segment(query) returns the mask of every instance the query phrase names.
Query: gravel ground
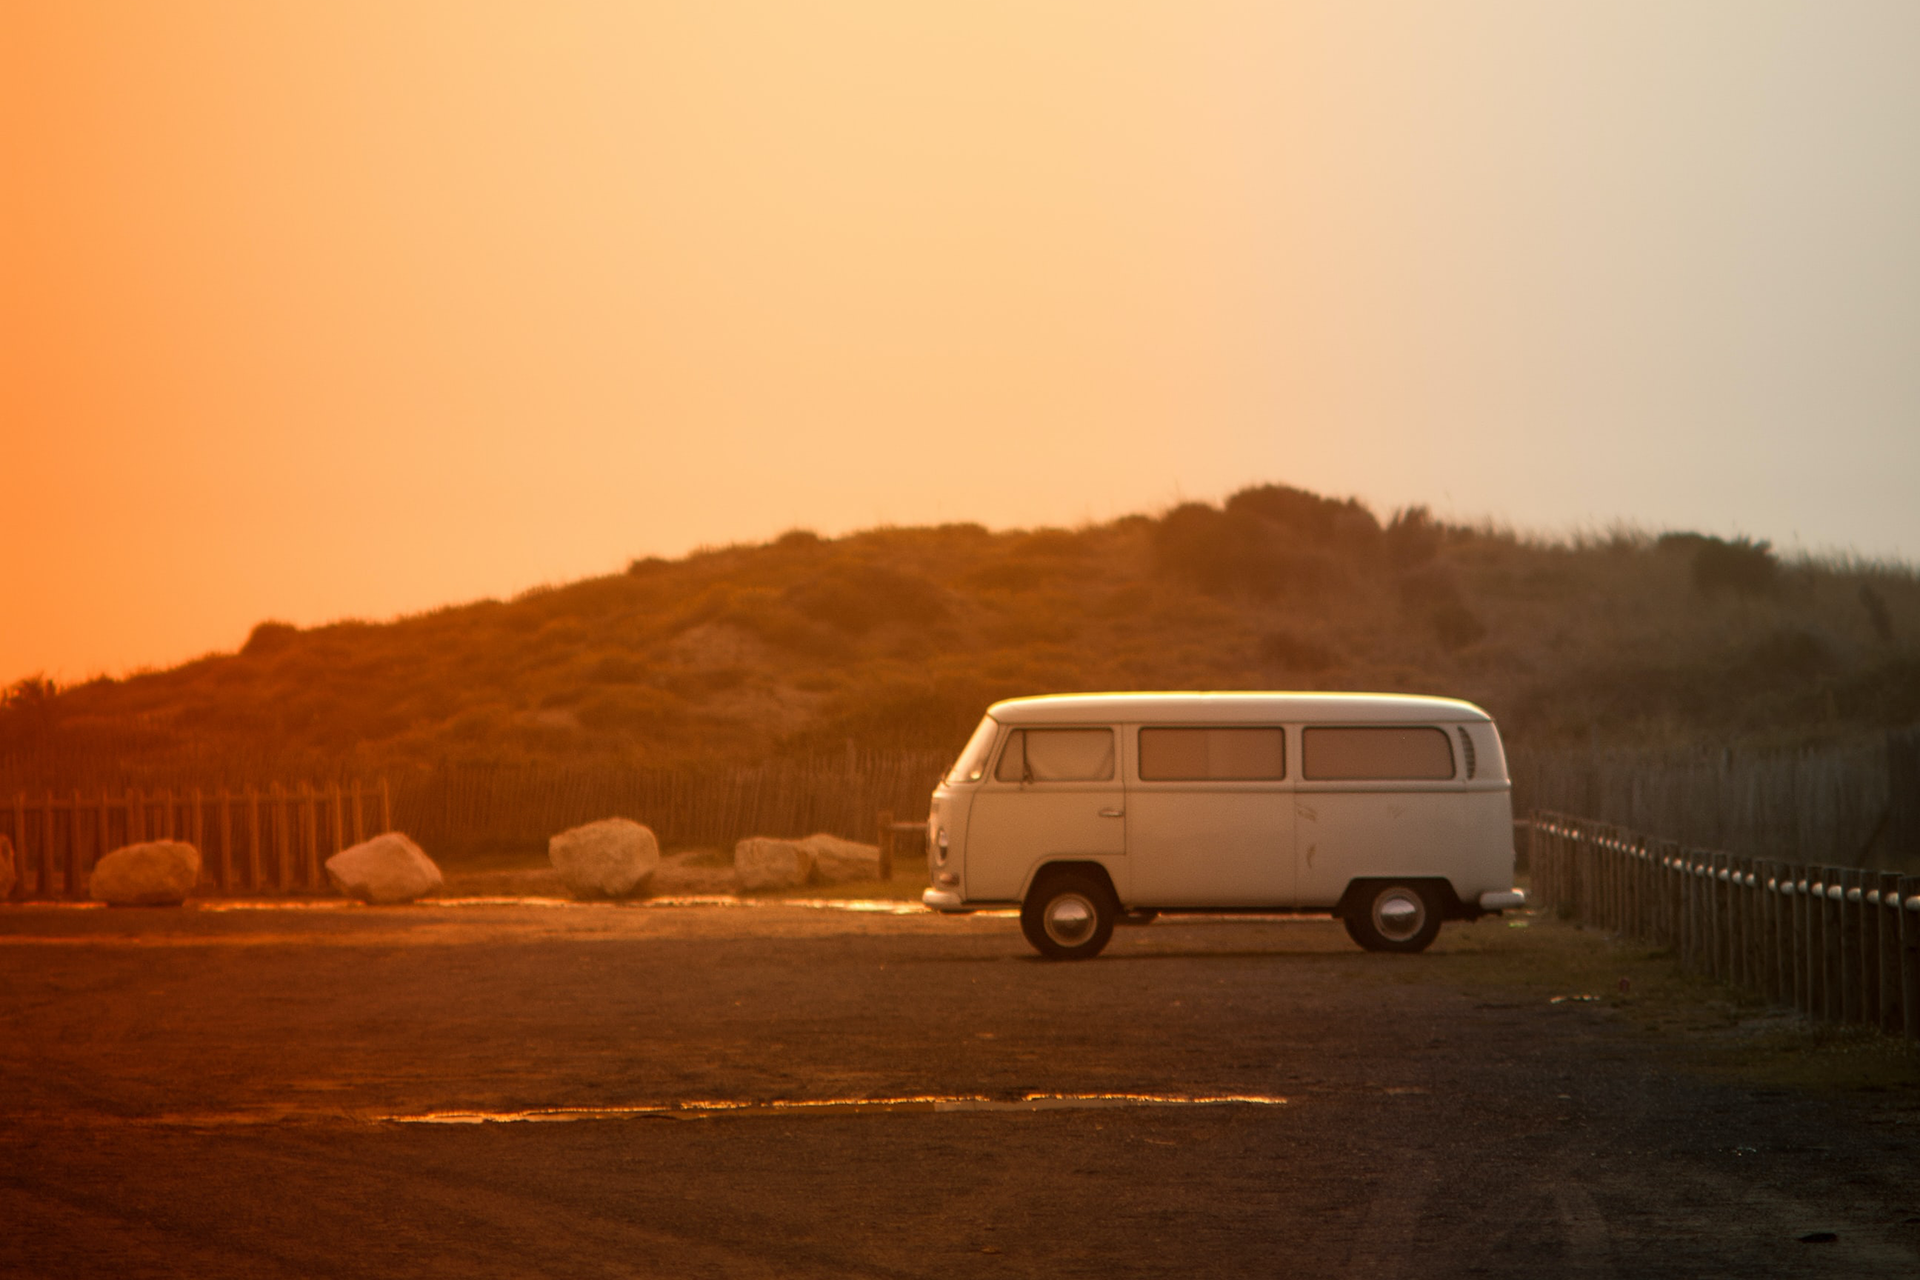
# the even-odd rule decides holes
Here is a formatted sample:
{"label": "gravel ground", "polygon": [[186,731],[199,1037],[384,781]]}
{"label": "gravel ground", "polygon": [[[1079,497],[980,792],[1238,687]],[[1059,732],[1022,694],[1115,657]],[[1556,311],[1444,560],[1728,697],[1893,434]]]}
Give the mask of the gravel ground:
{"label": "gravel ground", "polygon": [[[1602,1001],[1549,1002],[1536,974],[1572,931],[1452,925],[1424,957],[1361,954],[1333,921],[1170,921],[1120,931],[1106,957],[1082,965],[1039,962],[1006,916],[955,919],[761,903],[726,907],[443,906],[212,911],[0,909],[0,1273],[9,1276],[1639,1276],[1920,1275],[1920,1094],[1765,1087],[1702,1074],[1664,1039]],[[1034,1095],[1156,1095],[1159,1104],[984,1110],[782,1108],[776,1102],[925,1098],[1019,1100]],[[485,1123],[418,1123],[445,1111],[534,1117]],[[1183,1105],[1163,1099],[1223,1096],[1277,1101]]]}

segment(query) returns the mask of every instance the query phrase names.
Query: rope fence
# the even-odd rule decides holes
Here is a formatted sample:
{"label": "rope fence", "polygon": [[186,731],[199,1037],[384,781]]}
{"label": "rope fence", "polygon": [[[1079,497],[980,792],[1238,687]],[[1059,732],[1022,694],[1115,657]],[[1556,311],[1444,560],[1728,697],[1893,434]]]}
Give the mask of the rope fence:
{"label": "rope fence", "polygon": [[1841,866],[1751,858],[1692,847],[1611,824],[1536,809],[1527,824],[1531,898],[1558,916],[1672,949],[1683,967],[1719,979],[1821,1021],[1865,1025],[1920,1041],[1920,877]]}

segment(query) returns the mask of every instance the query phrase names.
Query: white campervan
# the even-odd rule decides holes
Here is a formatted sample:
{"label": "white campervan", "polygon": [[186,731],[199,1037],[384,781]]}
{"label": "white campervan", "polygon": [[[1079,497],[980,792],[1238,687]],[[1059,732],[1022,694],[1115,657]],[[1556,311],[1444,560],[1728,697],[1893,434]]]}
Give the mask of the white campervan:
{"label": "white campervan", "polygon": [[1419,951],[1431,944],[1443,919],[1468,919],[1524,904],[1515,888],[1510,787],[1501,741],[1490,715],[1464,700],[1396,695],[1253,693],[1062,694],[994,703],[933,797],[929,822],[927,906],[947,913],[1019,904],[1024,934],[1037,951],[1052,958],[1088,958],[1103,950],[1116,923],[1143,922],[1162,912],[1331,912],[1368,950]]}

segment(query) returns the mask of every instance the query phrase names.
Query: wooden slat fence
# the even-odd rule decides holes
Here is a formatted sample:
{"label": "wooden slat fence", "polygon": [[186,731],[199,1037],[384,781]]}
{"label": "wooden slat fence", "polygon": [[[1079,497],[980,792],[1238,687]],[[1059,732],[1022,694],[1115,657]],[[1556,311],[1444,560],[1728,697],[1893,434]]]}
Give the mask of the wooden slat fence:
{"label": "wooden slat fence", "polygon": [[394,787],[394,815],[399,826],[432,853],[481,841],[520,842],[544,848],[547,837],[572,826],[617,815],[648,824],[665,847],[728,847],[745,836],[801,837],[820,831],[860,840],[873,840],[875,813],[889,809],[905,814],[925,814],[933,788],[952,757],[942,752],[874,751],[750,764],[671,767],[633,766],[610,761],[575,764],[448,764],[420,776],[399,778]]}
{"label": "wooden slat fence", "polygon": [[1740,849],[1751,855],[1793,863],[1838,858],[1848,864],[1920,871],[1920,823],[1903,819],[1900,799],[1920,789],[1920,763],[1912,751],[1913,730],[1794,749],[1514,749],[1510,762],[1517,808],[1570,813],[1664,835],[1703,847]]}
{"label": "wooden slat fence", "polygon": [[178,839],[194,844],[202,853],[202,876],[196,894],[314,892],[326,887],[322,861],[345,847],[392,828],[390,791],[384,781],[377,784],[285,785],[214,791],[161,789],[37,796],[16,792],[9,804],[0,800],[0,827],[14,847],[17,873],[11,900],[77,900],[88,898],[88,875],[99,860],[114,849],[147,840]]}
{"label": "wooden slat fence", "polygon": [[1693,847],[1606,823],[1536,809],[1529,820],[1530,895],[1536,904],[1564,917],[1670,948],[1684,966],[1746,989],[1821,1021],[1864,1024],[1920,1041],[1920,877],[1849,867],[1747,857]]}

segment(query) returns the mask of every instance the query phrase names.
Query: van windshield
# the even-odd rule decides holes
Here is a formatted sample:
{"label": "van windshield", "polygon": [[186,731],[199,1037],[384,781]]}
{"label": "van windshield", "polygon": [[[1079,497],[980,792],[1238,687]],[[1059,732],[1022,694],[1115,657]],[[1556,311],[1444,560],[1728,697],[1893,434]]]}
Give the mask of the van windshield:
{"label": "van windshield", "polygon": [[983,777],[987,759],[996,738],[999,725],[991,716],[985,716],[979,724],[947,776],[949,782],[977,782]]}

